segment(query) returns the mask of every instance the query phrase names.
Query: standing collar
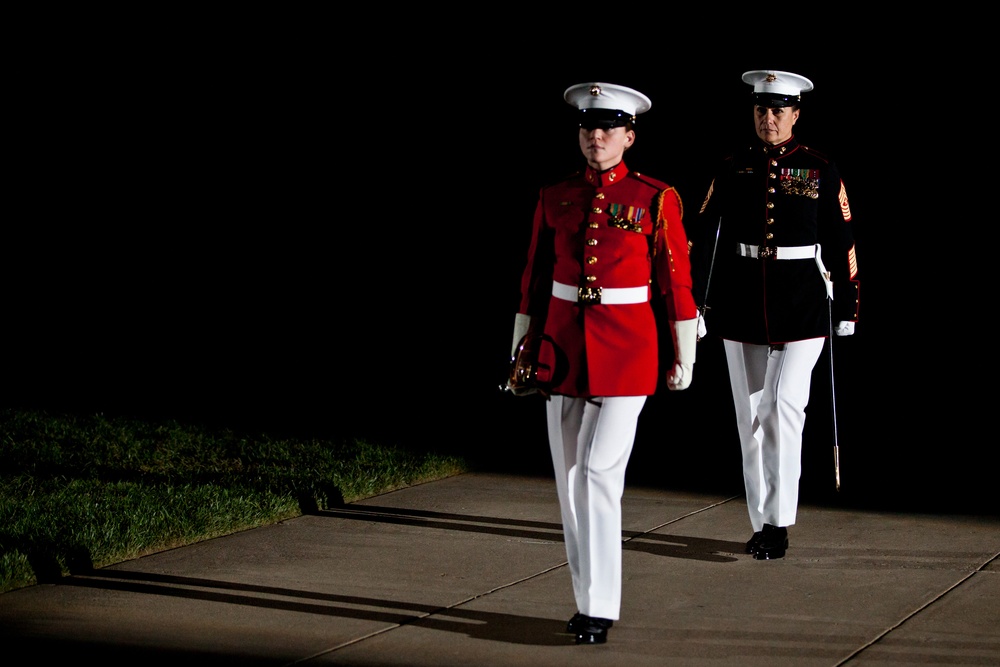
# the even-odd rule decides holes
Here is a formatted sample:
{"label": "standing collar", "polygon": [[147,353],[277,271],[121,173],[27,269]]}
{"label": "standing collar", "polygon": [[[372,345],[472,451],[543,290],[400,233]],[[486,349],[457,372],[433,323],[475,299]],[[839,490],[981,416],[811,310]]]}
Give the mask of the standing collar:
{"label": "standing collar", "polygon": [[588,165],[585,174],[585,180],[590,184],[596,187],[608,186],[623,180],[629,171],[623,160],[612,168],[602,172],[593,168]]}
{"label": "standing collar", "polygon": [[776,157],[786,155],[794,151],[799,145],[797,140],[793,134],[787,141],[774,145],[772,145],[762,142],[761,143],[763,150],[767,155]]}

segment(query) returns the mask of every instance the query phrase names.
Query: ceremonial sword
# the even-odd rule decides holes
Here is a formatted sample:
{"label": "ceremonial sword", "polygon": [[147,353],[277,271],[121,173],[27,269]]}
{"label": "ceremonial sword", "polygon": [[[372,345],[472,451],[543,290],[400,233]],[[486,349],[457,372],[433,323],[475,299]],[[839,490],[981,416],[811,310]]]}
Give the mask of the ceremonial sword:
{"label": "ceremonial sword", "polygon": [[[832,317],[832,296],[828,296],[828,310],[830,331],[829,342],[830,379],[831,397],[831,406],[833,435],[835,478],[836,490],[840,491],[839,447],[837,428],[837,417],[835,393],[834,378],[833,344],[834,338],[834,327]],[[824,275],[829,284],[830,278],[830,272],[825,272]]]}
{"label": "ceremonial sword", "polygon": [[[721,225],[722,216],[720,215],[718,220],[708,272],[706,279],[704,294],[700,316],[704,320],[707,314],[708,306],[707,301],[712,273],[713,272]],[[697,339],[700,340],[702,336],[698,335]]]}

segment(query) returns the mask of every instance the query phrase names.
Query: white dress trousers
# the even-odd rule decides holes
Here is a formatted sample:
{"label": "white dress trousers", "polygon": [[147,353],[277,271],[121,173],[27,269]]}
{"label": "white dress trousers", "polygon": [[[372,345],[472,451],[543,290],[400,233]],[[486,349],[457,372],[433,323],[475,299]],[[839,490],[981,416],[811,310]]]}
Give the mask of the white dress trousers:
{"label": "white dress trousers", "polygon": [[748,510],[754,532],[761,531],[764,523],[779,527],[791,526],[796,522],[801,464],[802,437],[810,391],[812,371],[823,349],[825,338],[815,338],[772,346],[744,343],[728,340],[724,341],[735,407],[736,419],[742,451],[743,472]]}
{"label": "white dress trousers", "polygon": [[547,402],[547,426],[569,568],[578,612],[594,617],[618,620],[620,611],[622,576],[622,506],[626,468],[634,443],[639,415],[646,400],[646,396],[584,398],[554,395]]}

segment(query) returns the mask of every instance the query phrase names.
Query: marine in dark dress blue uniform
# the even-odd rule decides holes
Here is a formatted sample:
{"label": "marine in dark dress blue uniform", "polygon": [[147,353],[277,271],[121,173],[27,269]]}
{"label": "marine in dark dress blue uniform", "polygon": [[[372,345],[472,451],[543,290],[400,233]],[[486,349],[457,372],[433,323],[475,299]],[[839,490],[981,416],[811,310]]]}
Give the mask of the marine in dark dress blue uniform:
{"label": "marine in dark dress blue uniform", "polygon": [[814,88],[810,79],[789,72],[758,70],[744,73],[743,81],[753,86],[753,113],[757,137],[721,162],[699,212],[692,250],[694,292],[704,317],[703,330],[724,340],[742,450],[745,488],[753,534],[745,549],[757,559],[783,558],[788,545],[787,527],[796,523],[803,431],[812,371],[830,334],[853,335],[859,307],[859,282],[851,212],[844,183],[834,162],[821,152],[799,141],[792,132],[800,113],[801,94]]}

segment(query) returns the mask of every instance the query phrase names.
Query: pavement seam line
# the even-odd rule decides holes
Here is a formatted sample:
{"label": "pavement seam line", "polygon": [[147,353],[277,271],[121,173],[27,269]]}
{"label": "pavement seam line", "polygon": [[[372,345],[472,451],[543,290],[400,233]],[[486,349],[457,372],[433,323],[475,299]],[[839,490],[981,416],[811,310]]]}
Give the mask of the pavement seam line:
{"label": "pavement seam line", "polygon": [[286,664],[282,667],[292,667],[344,648],[385,633],[464,605],[470,602],[524,582],[568,565],[568,560],[544,569],[540,571],[511,582],[497,586],[487,591],[472,596],[460,601],[432,611],[415,615],[404,623],[397,623],[356,638]]}
{"label": "pavement seam line", "polygon": [[928,601],[913,610],[893,625],[887,628],[869,641],[853,651],[842,660],[836,663],[833,667],[840,667],[846,664],[865,650],[873,646],[894,631],[902,626],[910,620],[963,584],[976,574],[980,574],[987,565],[998,557],[1000,553],[996,553],[973,570]]}
{"label": "pavement seam line", "polygon": [[741,496],[733,496],[728,498],[693,511],[653,527],[645,531],[624,539],[623,544],[654,532],[660,529],[677,522],[695,515],[715,508],[743,497]]}

